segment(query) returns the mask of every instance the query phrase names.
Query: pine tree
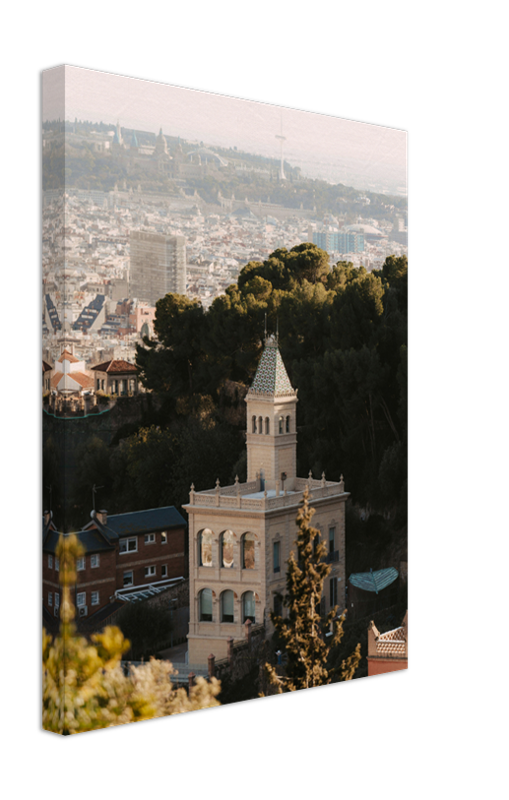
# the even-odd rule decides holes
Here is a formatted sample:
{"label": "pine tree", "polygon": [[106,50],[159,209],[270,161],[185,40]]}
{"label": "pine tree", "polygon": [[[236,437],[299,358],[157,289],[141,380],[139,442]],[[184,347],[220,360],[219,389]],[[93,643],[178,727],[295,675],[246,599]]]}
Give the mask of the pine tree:
{"label": "pine tree", "polygon": [[60,580],[62,588],[61,621],[59,635],[54,641],[43,629],[43,727],[47,730],[63,734],[71,734],[203,708],[220,705],[216,699],[220,691],[220,683],[214,678],[210,683],[199,677],[194,687],[187,693],[185,689],[174,689],[171,682],[172,667],[170,663],[153,659],[147,664],[134,669],[126,676],[121,666],[121,658],[130,646],[118,627],[108,626],[100,633],[91,636],[91,642],[77,634],[74,622],[75,612],[69,588],[76,580],[76,559],[84,553],[76,536],[61,536],[56,553],[60,561]]}
{"label": "pine tree", "polygon": [[[319,531],[310,525],[314,510],[309,505],[309,493],[306,487],[296,521],[299,529],[296,543],[298,556],[297,561],[292,550],[290,555],[286,579],[286,593],[282,602],[288,609],[288,614],[285,618],[271,613],[271,618],[279,638],[283,644],[287,659],[284,669],[284,675],[279,675],[273,665],[265,664],[268,679],[278,692],[291,691],[328,684],[336,677],[327,665],[330,648],[340,644],[346,612],[337,620],[337,607],[332,608],[324,620],[320,615],[320,604],[324,582],[331,570],[331,566],[325,563],[326,545],[320,540]],[[361,657],[359,644],[349,658],[340,665],[339,680],[352,679]],[[325,636],[333,625],[333,634],[329,642]]]}

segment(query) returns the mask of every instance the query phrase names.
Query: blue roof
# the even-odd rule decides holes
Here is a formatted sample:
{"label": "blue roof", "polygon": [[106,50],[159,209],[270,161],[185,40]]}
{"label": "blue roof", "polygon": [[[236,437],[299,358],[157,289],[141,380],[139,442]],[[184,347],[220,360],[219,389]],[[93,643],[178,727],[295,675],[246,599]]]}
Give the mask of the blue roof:
{"label": "blue roof", "polygon": [[348,580],[354,586],[366,591],[378,593],[393,583],[398,577],[399,573],[394,567],[362,573],[355,573],[351,574]]}
{"label": "blue roof", "polygon": [[[99,518],[95,516],[86,528],[75,533],[87,553],[93,553],[114,549],[115,543],[120,536],[134,535],[160,531],[178,527],[187,527],[187,523],[174,506],[165,507],[121,514],[108,516],[106,525],[100,522]],[[61,533],[47,527],[43,529],[43,551],[54,553]]]}
{"label": "blue roof", "polygon": [[164,530],[168,528],[186,526],[186,522],[174,506],[166,507],[108,516],[106,524],[106,528],[112,530],[119,536]]}
{"label": "blue roof", "polygon": [[[78,540],[83,546],[86,554],[91,553],[95,553],[114,549],[114,545],[107,542],[101,533],[95,528],[85,530],[76,532],[76,536]],[[50,530],[45,539],[43,547],[43,552],[55,553],[56,549],[61,533],[54,530]]]}

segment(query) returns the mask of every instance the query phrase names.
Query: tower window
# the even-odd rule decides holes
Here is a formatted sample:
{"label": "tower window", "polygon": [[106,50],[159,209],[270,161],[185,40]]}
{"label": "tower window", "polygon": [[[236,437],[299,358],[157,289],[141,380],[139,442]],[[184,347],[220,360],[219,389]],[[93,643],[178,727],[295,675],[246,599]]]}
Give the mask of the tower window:
{"label": "tower window", "polygon": [[201,590],[199,597],[200,621],[212,621],[212,590],[207,588]]}
{"label": "tower window", "polygon": [[258,422],[259,422],[259,431],[257,431],[261,434],[263,434],[263,419],[260,415]]}
{"label": "tower window", "polygon": [[279,418],[279,434],[283,434],[284,430],[284,419],[281,415]]}
{"label": "tower window", "polygon": [[281,542],[277,541],[273,543],[273,569],[274,573],[280,573],[280,543]]}
{"label": "tower window", "polygon": [[242,569],[254,569],[255,565],[255,546],[254,535],[250,533],[246,533],[242,538]]}
{"label": "tower window", "polygon": [[212,567],[212,544],[213,534],[210,529],[205,529],[198,534],[199,565],[201,566]]}
{"label": "tower window", "polygon": [[268,435],[270,434],[270,421],[269,417],[266,417],[265,420],[265,434]]}
{"label": "tower window", "polygon": [[233,567],[234,561],[233,557],[234,535],[230,529],[222,533],[220,539],[220,563],[223,568],[229,568]]}
{"label": "tower window", "polygon": [[290,415],[286,416],[286,433],[289,433],[290,431]]}
{"label": "tower window", "polygon": [[233,591],[229,590],[225,590],[221,595],[221,622],[226,623],[234,623],[234,598]]}
{"label": "tower window", "polygon": [[257,431],[257,429],[256,416],[253,416],[252,419],[252,433],[256,433]]}
{"label": "tower window", "polygon": [[252,591],[247,591],[249,592],[245,592],[242,598],[242,621],[245,622],[249,619],[254,623],[255,621],[255,600],[254,595]]}

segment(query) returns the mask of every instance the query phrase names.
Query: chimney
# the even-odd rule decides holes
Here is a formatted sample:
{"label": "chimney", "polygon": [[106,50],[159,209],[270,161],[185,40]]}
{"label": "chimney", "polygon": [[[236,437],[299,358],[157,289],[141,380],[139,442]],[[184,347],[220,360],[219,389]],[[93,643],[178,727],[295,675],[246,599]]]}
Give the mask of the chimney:
{"label": "chimney", "polygon": [[100,524],[105,525],[107,524],[107,510],[102,510],[96,511],[95,515],[97,519]]}

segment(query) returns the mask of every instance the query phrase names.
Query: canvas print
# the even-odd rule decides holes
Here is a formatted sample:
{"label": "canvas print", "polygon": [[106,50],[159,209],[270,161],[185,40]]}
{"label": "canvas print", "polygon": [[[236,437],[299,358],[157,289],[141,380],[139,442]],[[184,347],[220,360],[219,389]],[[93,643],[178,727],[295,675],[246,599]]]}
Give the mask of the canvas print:
{"label": "canvas print", "polygon": [[63,65],[43,73],[42,82],[43,728],[66,735],[407,669],[408,660],[407,457],[407,134],[401,130]]}

